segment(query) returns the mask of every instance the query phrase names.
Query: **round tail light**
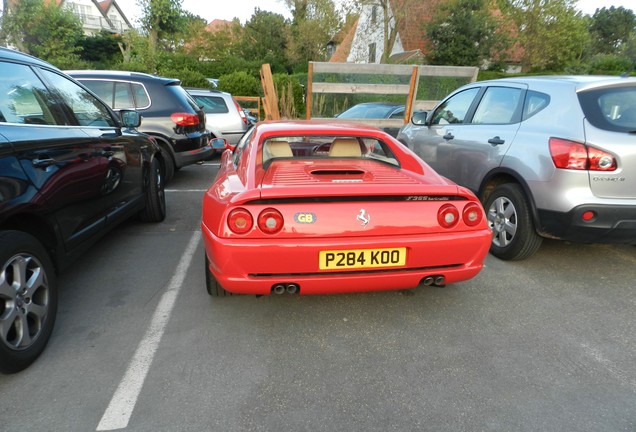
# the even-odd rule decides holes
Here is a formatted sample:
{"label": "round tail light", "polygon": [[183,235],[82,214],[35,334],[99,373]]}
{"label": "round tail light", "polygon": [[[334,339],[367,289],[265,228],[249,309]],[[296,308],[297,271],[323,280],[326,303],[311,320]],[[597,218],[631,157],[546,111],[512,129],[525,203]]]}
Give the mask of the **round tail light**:
{"label": "round tail light", "polygon": [[477,225],[482,221],[483,217],[483,213],[481,207],[476,203],[468,203],[464,208],[462,217],[464,222],[467,226],[473,227]]}
{"label": "round tail light", "polygon": [[277,210],[273,208],[269,208],[262,210],[258,217],[258,226],[261,231],[267,234],[274,234],[280,231],[283,227],[284,219],[281,213]]}
{"label": "round tail light", "polygon": [[231,231],[237,234],[244,234],[248,232],[252,229],[253,223],[253,217],[246,209],[238,208],[231,211],[228,216],[228,225]]}
{"label": "round tail light", "polygon": [[459,220],[459,213],[455,206],[450,204],[446,204],[439,208],[438,215],[438,222],[442,228],[451,228],[457,224]]}

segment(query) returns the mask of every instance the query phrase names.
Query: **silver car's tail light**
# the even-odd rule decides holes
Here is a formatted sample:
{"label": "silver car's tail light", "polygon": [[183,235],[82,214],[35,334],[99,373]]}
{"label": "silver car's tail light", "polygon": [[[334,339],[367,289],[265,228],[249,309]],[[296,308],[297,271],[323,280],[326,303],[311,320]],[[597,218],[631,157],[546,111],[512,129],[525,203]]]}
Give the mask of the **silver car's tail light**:
{"label": "silver car's tail light", "polygon": [[604,151],[578,142],[557,138],[550,138],[549,143],[550,151],[555,167],[561,169],[585,170],[600,171],[612,171],[616,169],[617,165],[616,160],[611,154]]}
{"label": "silver car's tail light", "polygon": [[235,99],[233,99],[233,101],[238,112],[244,124],[247,124],[247,117],[245,113],[241,107]]}

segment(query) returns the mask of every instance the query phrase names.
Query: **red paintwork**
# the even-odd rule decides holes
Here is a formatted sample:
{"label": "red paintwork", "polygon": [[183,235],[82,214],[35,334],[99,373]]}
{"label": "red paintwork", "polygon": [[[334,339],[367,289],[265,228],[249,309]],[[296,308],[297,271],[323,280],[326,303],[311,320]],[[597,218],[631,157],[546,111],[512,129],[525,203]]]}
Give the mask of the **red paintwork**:
{"label": "red paintwork", "polygon": [[[280,283],[297,283],[301,294],[330,293],[400,289],[416,287],[425,276],[444,275],[448,284],[473,278],[480,271],[489,249],[492,235],[485,218],[475,227],[469,227],[461,221],[451,229],[440,228],[437,218],[439,207],[450,202],[456,206],[461,216],[465,204],[479,201],[470,191],[451,182],[439,175],[407,148],[385,133],[375,128],[363,125],[312,121],[260,122],[241,155],[237,167],[232,163],[233,155],[227,150],[222,156],[218,174],[203,199],[202,228],[210,270],[221,286],[233,293],[269,294],[273,285]],[[270,137],[295,135],[346,136],[371,137],[382,141],[389,146],[400,164],[399,168],[373,160],[341,159],[300,159],[274,160],[266,170],[262,164],[261,143]],[[407,247],[406,267],[365,270],[348,269],[324,271],[318,269],[318,258],[320,250],[338,250]],[[238,235],[231,232],[226,222],[229,211],[237,206],[251,211],[255,221],[262,209],[275,208],[284,216],[285,224],[282,230],[274,235],[263,234],[256,226],[246,234]],[[449,197],[454,199],[407,201],[395,197],[419,197],[431,195]],[[372,218],[365,227],[356,217],[363,208]],[[298,215],[309,215],[309,223],[297,222]],[[287,199],[283,203],[270,201],[275,199]],[[342,171],[355,172],[346,175]]]}

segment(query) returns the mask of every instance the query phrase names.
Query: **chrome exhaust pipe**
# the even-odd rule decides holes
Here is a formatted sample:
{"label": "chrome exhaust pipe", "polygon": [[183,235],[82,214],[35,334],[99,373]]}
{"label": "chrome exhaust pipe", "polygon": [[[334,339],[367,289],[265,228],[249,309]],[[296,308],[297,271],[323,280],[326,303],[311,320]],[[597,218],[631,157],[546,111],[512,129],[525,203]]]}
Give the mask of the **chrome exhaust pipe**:
{"label": "chrome exhaust pipe", "polygon": [[277,284],[273,286],[272,290],[275,294],[282,295],[286,290],[285,285],[281,284]]}
{"label": "chrome exhaust pipe", "polygon": [[423,279],[423,283],[425,286],[429,286],[433,284],[434,282],[434,278],[432,276],[428,276]]}
{"label": "chrome exhaust pipe", "polygon": [[445,280],[444,276],[436,276],[435,279],[435,285],[438,286],[444,286],[445,282]]}
{"label": "chrome exhaust pipe", "polygon": [[289,294],[295,294],[298,292],[299,288],[299,287],[297,284],[293,283],[288,283],[286,286],[286,292]]}

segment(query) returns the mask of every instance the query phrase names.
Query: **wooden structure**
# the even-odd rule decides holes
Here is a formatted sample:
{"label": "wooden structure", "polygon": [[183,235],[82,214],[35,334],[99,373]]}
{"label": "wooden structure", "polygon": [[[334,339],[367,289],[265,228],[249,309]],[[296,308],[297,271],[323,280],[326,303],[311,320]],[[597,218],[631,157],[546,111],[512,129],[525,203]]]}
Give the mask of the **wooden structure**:
{"label": "wooden structure", "polygon": [[249,96],[233,96],[239,102],[246,102],[250,106],[246,106],[240,105],[244,108],[249,110],[256,118],[260,120],[261,106],[261,98],[256,96],[253,97]]}
{"label": "wooden structure", "polygon": [[[444,66],[428,66],[384,64],[333,63],[309,62],[306,104],[306,119],[312,119],[312,105],[314,97],[321,94],[378,94],[378,100],[382,102],[382,95],[403,95],[405,102],[405,114],[403,119],[360,119],[360,121],[371,124],[377,127],[399,127],[408,122],[414,110],[423,110],[432,108],[440,101],[436,100],[416,100],[420,77],[424,76],[465,78],[469,83],[477,80],[478,68],[474,67]],[[314,75],[319,73],[357,75],[383,75],[398,76],[409,77],[408,84],[347,83],[339,82],[318,82],[314,79]]]}
{"label": "wooden structure", "polygon": [[277,94],[274,85],[270,65],[268,64],[262,64],[260,73],[261,81],[264,95],[263,100],[264,120],[280,120],[280,115]]}

